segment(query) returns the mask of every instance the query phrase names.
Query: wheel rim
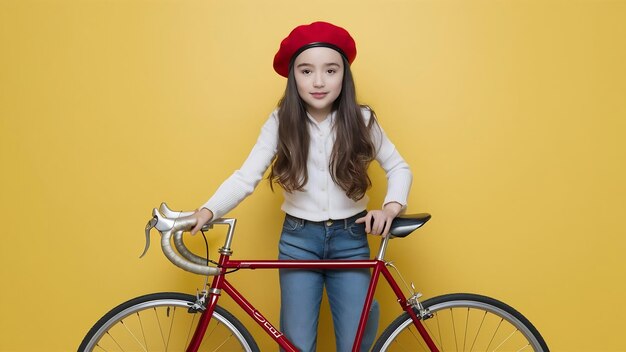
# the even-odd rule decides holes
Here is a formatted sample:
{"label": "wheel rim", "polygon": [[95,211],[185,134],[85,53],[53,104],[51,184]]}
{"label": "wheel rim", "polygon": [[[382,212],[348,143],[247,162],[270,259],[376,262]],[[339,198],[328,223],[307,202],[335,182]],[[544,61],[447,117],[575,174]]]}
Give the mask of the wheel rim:
{"label": "wheel rim", "polygon": [[[430,312],[433,313],[433,317],[424,321],[423,324],[440,351],[542,351],[541,345],[527,326],[517,318],[508,312],[491,304],[468,300],[458,300],[454,301],[446,301],[429,306]],[[429,351],[425,343],[415,328],[411,319],[409,318],[393,331],[381,349],[383,351]]]}
{"label": "wheel rim", "polygon": [[[110,319],[99,329],[86,347],[86,351],[143,351],[147,352],[158,351],[185,351],[198,323],[201,313],[193,313],[187,312],[190,304],[187,300],[173,299],[159,299],[136,304],[119,312]],[[242,335],[231,322],[215,311],[208,327],[200,351],[252,351]]]}

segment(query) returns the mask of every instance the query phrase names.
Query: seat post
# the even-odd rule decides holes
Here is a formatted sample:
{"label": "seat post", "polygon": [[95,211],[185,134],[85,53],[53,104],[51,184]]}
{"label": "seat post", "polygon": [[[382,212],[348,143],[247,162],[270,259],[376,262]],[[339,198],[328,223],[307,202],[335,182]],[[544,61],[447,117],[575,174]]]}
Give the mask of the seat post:
{"label": "seat post", "polygon": [[381,242],[378,253],[376,257],[377,260],[384,260],[385,253],[387,248],[388,241],[391,239],[391,235],[390,234],[385,237],[381,238]]}

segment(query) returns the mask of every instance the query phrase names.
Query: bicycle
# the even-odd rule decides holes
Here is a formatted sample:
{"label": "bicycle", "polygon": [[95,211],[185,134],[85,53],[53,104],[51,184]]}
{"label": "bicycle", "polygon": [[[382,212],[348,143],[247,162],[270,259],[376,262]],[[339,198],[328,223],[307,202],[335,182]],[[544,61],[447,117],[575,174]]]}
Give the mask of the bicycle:
{"label": "bicycle", "polygon": [[[207,277],[204,290],[194,295],[170,292],[149,294],[132,299],[114,308],[106,314],[91,328],[79,347],[79,351],[176,351],[185,349],[189,352],[204,351],[260,351],[254,338],[237,318],[217,304],[221,294],[227,294],[285,351],[298,351],[289,340],[229,283],[226,276],[234,271],[245,269],[277,269],[281,268],[314,269],[371,268],[372,272],[368,293],[363,308],[352,351],[359,351],[361,341],[380,275],[387,281],[404,312],[385,329],[373,345],[372,351],[420,350],[429,351],[549,351],[548,346],[538,331],[522,314],[503,302],[484,296],[466,293],[448,294],[421,301],[421,293],[416,292],[413,283],[409,286],[393,263],[383,259],[390,239],[405,237],[422,226],[432,217],[428,214],[404,215],[393,220],[389,236],[383,237],[376,257],[369,260],[329,260],[311,261],[289,260],[230,260],[236,219],[220,218],[203,227],[203,232],[217,225],[228,225],[224,246],[219,249],[220,258],[216,263],[191,252],[183,241],[183,233],[196,225],[188,216],[193,213],[171,211],[164,202],[158,210],[154,209],[146,228],[146,245],[142,257],[150,247],[150,229],[155,228],[161,233],[161,246],[166,257],[180,268]],[[388,267],[394,269],[410,293],[407,299]],[[208,276],[214,276],[211,286],[207,290]],[[171,247],[172,238],[176,251]]]}

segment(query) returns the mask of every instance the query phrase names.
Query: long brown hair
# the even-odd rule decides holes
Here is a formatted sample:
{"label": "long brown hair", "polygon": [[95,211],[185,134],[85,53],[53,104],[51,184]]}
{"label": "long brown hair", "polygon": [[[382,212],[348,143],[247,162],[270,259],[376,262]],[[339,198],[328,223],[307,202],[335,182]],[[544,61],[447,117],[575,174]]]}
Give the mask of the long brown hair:
{"label": "long brown hair", "polygon": [[[375,116],[373,110],[368,123],[366,124],[361,111],[362,106],[357,103],[354,80],[348,62],[343,57],[344,69],[342,91],[333,104],[333,109],[336,113],[334,128],[336,136],[328,167],[333,181],[343,189],[349,198],[356,201],[363,198],[367,189],[371,186],[371,181],[367,173],[368,166],[375,156],[375,149],[370,130],[375,124]],[[278,150],[268,178],[271,186],[276,182],[288,192],[301,191],[308,181],[307,162],[310,143],[308,124],[310,122],[307,116],[305,104],[298,94],[293,67],[290,67],[285,93],[279,102],[278,118],[279,122],[278,135]]]}

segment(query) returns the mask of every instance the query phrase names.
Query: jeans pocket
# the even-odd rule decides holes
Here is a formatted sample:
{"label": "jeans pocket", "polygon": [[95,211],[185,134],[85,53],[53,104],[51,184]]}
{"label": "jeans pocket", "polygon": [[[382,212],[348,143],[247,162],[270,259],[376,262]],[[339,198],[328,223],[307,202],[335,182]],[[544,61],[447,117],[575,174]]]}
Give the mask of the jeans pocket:
{"label": "jeans pocket", "polygon": [[288,215],[285,218],[283,225],[283,230],[292,231],[298,231],[301,227],[302,229],[302,220]]}
{"label": "jeans pocket", "polygon": [[363,223],[352,223],[348,228],[348,230],[351,236],[358,238],[365,236],[366,236],[365,228],[365,224]]}

